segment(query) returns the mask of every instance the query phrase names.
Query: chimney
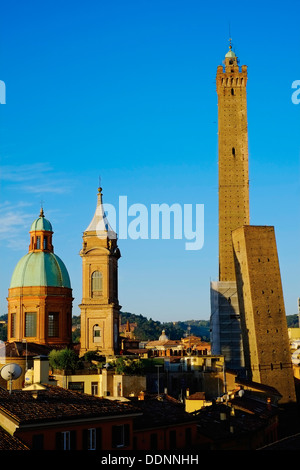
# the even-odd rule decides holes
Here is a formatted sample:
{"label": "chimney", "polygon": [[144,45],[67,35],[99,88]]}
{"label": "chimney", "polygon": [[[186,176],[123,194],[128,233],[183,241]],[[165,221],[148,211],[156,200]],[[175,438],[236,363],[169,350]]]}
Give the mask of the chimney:
{"label": "chimney", "polygon": [[34,359],[34,372],[33,383],[37,384],[38,383],[48,383],[49,381],[49,361],[47,356],[41,356],[43,355],[39,356],[36,356],[32,359]]}

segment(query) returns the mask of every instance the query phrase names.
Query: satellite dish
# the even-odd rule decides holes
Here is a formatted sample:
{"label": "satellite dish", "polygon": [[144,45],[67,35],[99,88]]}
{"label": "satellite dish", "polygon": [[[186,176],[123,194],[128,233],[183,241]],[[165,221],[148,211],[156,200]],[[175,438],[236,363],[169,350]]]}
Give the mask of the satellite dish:
{"label": "satellite dish", "polygon": [[15,380],[20,377],[21,373],[22,373],[22,369],[19,365],[14,363],[9,363],[11,364],[6,364],[6,365],[2,367],[0,372],[3,379],[6,380]]}
{"label": "satellite dish", "polygon": [[1,368],[0,373],[2,378],[10,383],[10,392],[11,394],[12,385],[12,381],[18,379],[22,373],[22,369],[19,365],[14,363],[9,363],[11,364],[7,364]]}

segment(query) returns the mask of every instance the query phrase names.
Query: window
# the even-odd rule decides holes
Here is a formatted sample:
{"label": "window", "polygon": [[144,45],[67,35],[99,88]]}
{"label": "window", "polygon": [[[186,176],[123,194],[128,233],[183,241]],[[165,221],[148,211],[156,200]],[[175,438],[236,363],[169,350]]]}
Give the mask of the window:
{"label": "window", "polygon": [[71,390],[75,390],[84,393],[84,382],[69,382],[68,385],[68,389]]}
{"label": "window", "polygon": [[83,429],[83,436],[82,440],[83,444],[83,449],[86,450],[101,450],[102,446],[102,429],[100,428],[91,428],[87,429]]}
{"label": "window", "polygon": [[16,313],[12,313],[11,316],[11,337],[15,337],[16,335]]}
{"label": "window", "polygon": [[25,314],[25,337],[36,337],[37,325],[36,312],[29,312]]}
{"label": "window", "polygon": [[98,382],[92,382],[91,385],[91,393],[92,395],[96,395],[97,397],[98,393]]}
{"label": "window", "polygon": [[49,312],[48,317],[48,337],[58,337],[59,335],[59,313],[57,312]]}
{"label": "window", "polygon": [[100,296],[102,292],[103,284],[103,277],[101,272],[99,271],[94,271],[91,278],[91,293],[92,297],[95,296]]}
{"label": "window", "polygon": [[100,342],[101,340],[101,330],[98,324],[96,324],[95,326],[94,324],[93,331],[93,341],[96,342]]}
{"label": "window", "polygon": [[129,446],[130,438],[130,429],[129,424],[124,424],[126,425],[116,425],[112,427],[112,447],[116,448]]}
{"label": "window", "polygon": [[96,450],[96,429],[94,428],[90,429],[88,429],[88,450]]}
{"label": "window", "polygon": [[56,433],[56,449],[59,450],[76,450],[76,432],[75,430],[73,431],[68,431],[60,432]]}
{"label": "window", "polygon": [[38,235],[37,240],[36,248],[39,249],[41,248],[41,237],[39,236]]}
{"label": "window", "polygon": [[48,241],[48,237],[46,236],[44,236],[43,243],[43,249],[46,250],[47,248]]}
{"label": "window", "polygon": [[33,435],[32,442],[32,450],[43,450],[44,448],[44,435],[42,434],[35,434],[37,435]]}

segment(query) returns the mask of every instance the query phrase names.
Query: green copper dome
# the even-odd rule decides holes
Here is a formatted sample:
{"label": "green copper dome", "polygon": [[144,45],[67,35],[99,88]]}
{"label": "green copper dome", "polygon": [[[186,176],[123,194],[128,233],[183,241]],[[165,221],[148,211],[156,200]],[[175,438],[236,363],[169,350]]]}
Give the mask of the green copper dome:
{"label": "green copper dome", "polygon": [[230,50],[226,53],[225,57],[235,58],[236,56],[236,54],[231,50]]}
{"label": "green copper dome", "polygon": [[50,222],[44,216],[42,210],[41,213],[39,217],[32,223],[30,231],[52,231],[52,226]]}
{"label": "green copper dome", "polygon": [[58,256],[51,252],[39,251],[30,252],[21,258],[16,266],[11,279],[10,288],[19,287],[37,286],[62,287],[71,288],[70,280],[68,272],[62,260]]}

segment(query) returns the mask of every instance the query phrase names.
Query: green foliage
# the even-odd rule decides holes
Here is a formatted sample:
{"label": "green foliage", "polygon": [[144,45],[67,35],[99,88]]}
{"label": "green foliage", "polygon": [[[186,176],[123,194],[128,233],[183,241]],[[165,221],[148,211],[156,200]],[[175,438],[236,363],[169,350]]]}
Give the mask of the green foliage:
{"label": "green foliage", "polygon": [[77,328],[72,331],[72,340],[73,344],[79,343],[80,341],[80,315],[76,315],[72,316],[72,327],[76,327]]}
{"label": "green foliage", "polygon": [[62,370],[68,370],[68,369],[72,370],[76,369],[76,368],[78,361],[78,357],[74,351],[70,349],[66,348],[62,350],[52,350],[49,355],[49,364],[52,368]]}
{"label": "green foliage", "polygon": [[7,339],[7,324],[0,324],[0,340],[5,342]]}
{"label": "green foliage", "polygon": [[83,359],[84,357],[84,361],[90,362],[94,360],[95,361],[104,362],[106,358],[99,353],[100,352],[94,351],[88,351],[84,354]]}
{"label": "green foliage", "polygon": [[117,374],[133,375],[133,376],[137,375],[139,376],[144,374],[145,370],[145,368],[143,362],[139,359],[131,359],[124,357],[118,357],[114,363],[115,370]]}
{"label": "green foliage", "polygon": [[59,353],[61,352],[54,349],[52,350],[51,350],[48,357],[49,361],[49,365],[54,369],[60,369],[60,362]]}
{"label": "green foliage", "polygon": [[299,326],[299,319],[298,314],[293,314],[295,315],[288,315],[287,318],[287,324],[288,328],[298,328]]}
{"label": "green foliage", "polygon": [[80,330],[81,329],[77,328],[73,331],[72,332],[72,340],[73,344],[79,343],[80,341]]}
{"label": "green foliage", "polygon": [[73,316],[72,317],[72,326],[77,326],[75,327],[80,328],[80,315],[75,315]]}

